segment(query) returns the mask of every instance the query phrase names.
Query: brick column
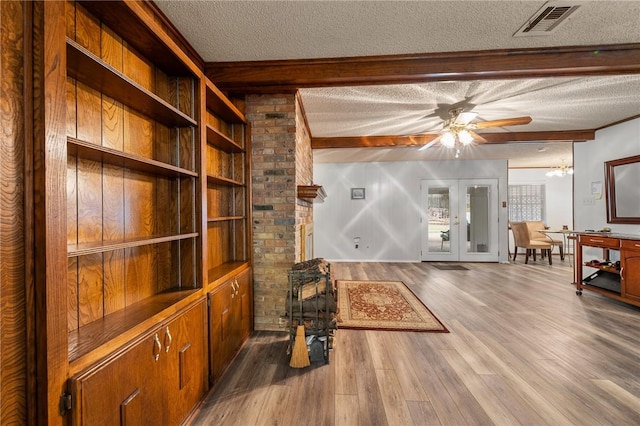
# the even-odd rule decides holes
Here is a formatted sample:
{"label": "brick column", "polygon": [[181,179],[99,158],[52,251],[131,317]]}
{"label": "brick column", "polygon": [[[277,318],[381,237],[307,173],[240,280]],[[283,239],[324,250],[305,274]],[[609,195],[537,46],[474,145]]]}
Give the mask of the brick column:
{"label": "brick column", "polygon": [[246,117],[251,122],[252,152],[252,167],[254,290],[254,329],[259,330],[282,330],[279,319],[285,311],[285,301],[288,285],[287,273],[293,264],[300,259],[299,224],[311,222],[312,204],[296,198],[297,184],[309,184],[312,171],[310,139],[295,94],[280,95],[252,95],[246,97]]}

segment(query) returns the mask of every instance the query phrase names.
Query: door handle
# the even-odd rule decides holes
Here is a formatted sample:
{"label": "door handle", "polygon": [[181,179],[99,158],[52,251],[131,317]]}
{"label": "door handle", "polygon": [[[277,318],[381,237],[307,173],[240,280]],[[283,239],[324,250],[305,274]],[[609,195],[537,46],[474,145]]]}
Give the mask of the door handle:
{"label": "door handle", "polygon": [[158,362],[162,348],[162,346],[157,333],[155,333],[154,338],[154,349],[153,353],[154,357],[154,361]]}
{"label": "door handle", "polygon": [[172,336],[170,332],[169,326],[167,326],[165,330],[165,343],[168,339],[168,343],[166,343],[165,350],[165,352],[169,352],[170,347],[172,343]]}

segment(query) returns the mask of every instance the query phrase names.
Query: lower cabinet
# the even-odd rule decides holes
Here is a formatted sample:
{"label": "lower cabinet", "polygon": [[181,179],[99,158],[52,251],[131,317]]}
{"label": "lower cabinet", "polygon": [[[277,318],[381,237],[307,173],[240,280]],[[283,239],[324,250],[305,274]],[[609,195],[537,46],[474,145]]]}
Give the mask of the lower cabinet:
{"label": "lower cabinet", "polygon": [[621,250],[621,263],[622,291],[624,296],[635,301],[640,301],[640,242],[632,240],[623,240]]}
{"label": "lower cabinet", "polygon": [[209,319],[210,335],[210,352],[211,382],[217,382],[251,332],[252,326],[252,308],[251,277],[250,268],[225,282],[209,293],[210,313]]}
{"label": "lower cabinet", "polygon": [[73,398],[72,423],[79,425],[147,425],[152,424],[179,425],[207,390],[206,303],[202,300],[175,319],[161,325],[149,335],[106,362],[84,372],[70,380],[70,390]]}

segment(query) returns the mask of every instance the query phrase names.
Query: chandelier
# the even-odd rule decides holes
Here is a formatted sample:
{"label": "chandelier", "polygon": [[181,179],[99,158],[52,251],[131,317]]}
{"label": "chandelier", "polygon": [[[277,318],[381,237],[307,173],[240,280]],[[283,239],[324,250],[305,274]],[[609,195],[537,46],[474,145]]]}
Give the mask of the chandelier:
{"label": "chandelier", "polygon": [[562,159],[560,165],[552,168],[544,174],[548,177],[563,177],[567,175],[573,175],[574,172],[573,167],[569,166],[566,164],[564,159]]}

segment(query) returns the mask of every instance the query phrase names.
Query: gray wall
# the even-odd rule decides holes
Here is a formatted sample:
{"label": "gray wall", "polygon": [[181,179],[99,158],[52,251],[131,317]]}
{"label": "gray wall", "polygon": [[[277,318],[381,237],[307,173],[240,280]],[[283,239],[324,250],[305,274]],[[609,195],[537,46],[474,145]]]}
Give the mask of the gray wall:
{"label": "gray wall", "polygon": [[[507,164],[506,160],[484,161],[452,160],[454,161],[414,162],[336,163],[315,163],[314,168],[314,182],[324,187],[327,193],[324,203],[314,205],[314,255],[330,260],[351,261],[381,261],[420,262],[420,194],[420,180],[429,179],[497,178],[499,183],[499,233],[500,261],[507,261],[507,210],[500,205],[507,199]],[[350,200],[350,189],[355,187],[366,189],[366,200]],[[359,249],[355,248],[353,237],[360,237]]]}

